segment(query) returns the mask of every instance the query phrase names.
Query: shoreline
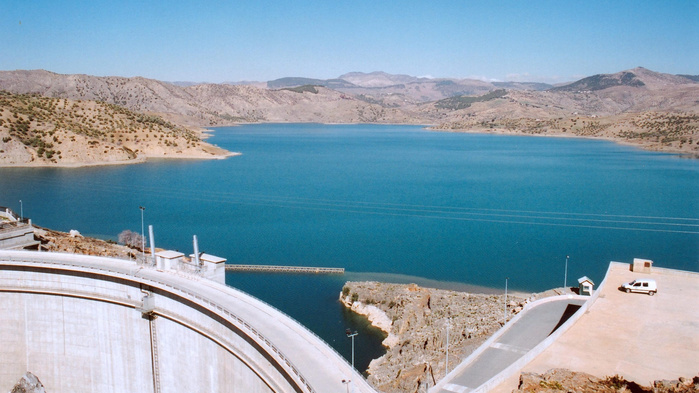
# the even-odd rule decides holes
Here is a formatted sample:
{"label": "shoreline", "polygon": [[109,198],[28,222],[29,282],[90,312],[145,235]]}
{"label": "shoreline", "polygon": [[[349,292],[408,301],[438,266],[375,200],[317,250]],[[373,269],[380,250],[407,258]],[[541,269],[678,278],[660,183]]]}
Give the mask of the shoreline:
{"label": "shoreline", "polygon": [[656,148],[647,143],[639,143],[627,140],[604,136],[590,136],[558,133],[554,134],[532,134],[515,131],[510,131],[501,129],[489,130],[467,129],[440,129],[433,126],[426,128],[428,131],[473,134],[496,135],[531,137],[566,138],[575,139],[596,140],[605,141],[625,146],[635,147],[640,150],[651,152],[661,153],[681,156],[694,159],[699,159],[699,152],[695,152],[684,150],[674,149],[670,147],[666,148]]}
{"label": "shoreline", "polygon": [[222,160],[231,157],[243,155],[239,152],[229,152],[222,155],[196,155],[188,154],[180,156],[157,156],[143,155],[131,160],[102,161],[86,162],[52,163],[37,162],[35,163],[6,164],[0,163],[0,168],[76,168],[125,165],[132,165],[145,163],[154,160]]}
{"label": "shoreline", "polygon": [[[440,124],[412,123],[403,123],[349,122],[345,123],[335,122],[244,122],[240,123],[233,123],[229,125],[218,125],[210,128],[233,127],[245,125],[266,124],[304,124],[335,125],[371,125],[404,126],[416,126],[421,127],[425,130],[433,132],[442,132],[497,135],[506,135],[530,137],[572,138],[607,141],[621,145],[634,147],[644,151],[655,152],[675,155],[695,159],[699,159],[699,152],[694,152],[686,150],[673,149],[672,147],[662,148],[653,147],[651,142],[637,142],[606,136],[592,136],[578,135],[563,133],[554,133],[550,134],[542,133],[537,134],[531,133],[526,133],[501,129],[487,130],[481,130],[472,128],[444,129],[437,128]],[[215,131],[208,128],[205,130]]]}
{"label": "shoreline", "polygon": [[[553,134],[532,134],[501,129],[487,130],[482,130],[470,128],[458,129],[440,129],[436,124],[388,123],[351,123],[297,122],[248,122],[210,127],[196,127],[196,131],[203,141],[209,138],[216,132],[214,128],[261,124],[318,124],[331,126],[336,125],[371,125],[416,126],[431,132],[443,132],[454,133],[532,137],[565,138],[607,141],[624,146],[629,146],[644,151],[674,155],[682,158],[699,159],[699,152],[654,146],[650,143],[642,143],[606,136],[589,136],[557,133]],[[74,168],[104,166],[140,164],[153,159],[176,160],[205,160],[222,159],[242,155],[241,152],[226,151],[226,154],[218,154],[202,152],[198,154],[184,154],[177,156],[143,155],[131,160],[103,161],[56,163],[48,163],[44,162],[9,164],[0,163],[0,168]],[[206,147],[221,150],[225,150],[213,144]]]}
{"label": "shoreline", "polygon": [[[404,285],[414,284],[422,288],[440,290],[469,293],[476,295],[500,295],[504,294],[504,288],[491,287],[454,281],[439,280],[416,276],[407,275],[396,273],[366,272],[357,272],[345,271],[346,282],[379,282],[387,284]],[[531,296],[534,292],[508,289],[508,294],[517,297],[526,297]]]}

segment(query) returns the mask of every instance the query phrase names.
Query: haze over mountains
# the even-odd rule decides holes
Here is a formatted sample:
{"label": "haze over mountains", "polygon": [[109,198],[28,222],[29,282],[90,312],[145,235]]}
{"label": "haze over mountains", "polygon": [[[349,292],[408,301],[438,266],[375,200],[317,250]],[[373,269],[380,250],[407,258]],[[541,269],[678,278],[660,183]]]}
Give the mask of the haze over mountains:
{"label": "haze over mountains", "polygon": [[[37,93],[44,96],[83,100],[94,100],[122,106],[134,111],[159,115],[178,124],[201,126],[227,125],[244,122],[400,123],[409,124],[430,124],[442,129],[463,129],[551,134],[572,132],[577,135],[617,138],[618,132],[633,131],[647,139],[650,130],[636,125],[635,118],[647,112],[688,115],[679,131],[669,131],[672,135],[655,135],[655,142],[675,142],[695,146],[699,139],[694,118],[699,112],[699,76],[663,74],[640,67],[611,74],[598,74],[561,86],[553,86],[539,83],[491,82],[469,79],[425,78],[379,72],[367,73],[348,73],[329,80],[289,77],[263,83],[235,84],[206,84],[172,83],[138,77],[101,77],[86,75],[64,75],[42,70],[24,71],[0,71],[0,90],[16,93]],[[580,130],[577,121],[575,127],[561,124],[561,120],[581,117],[625,124],[613,135]]]}

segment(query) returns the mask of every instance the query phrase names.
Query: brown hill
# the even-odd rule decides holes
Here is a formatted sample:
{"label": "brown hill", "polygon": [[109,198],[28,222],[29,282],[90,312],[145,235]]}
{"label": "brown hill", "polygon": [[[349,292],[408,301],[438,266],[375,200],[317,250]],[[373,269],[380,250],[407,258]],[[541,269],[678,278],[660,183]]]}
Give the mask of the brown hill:
{"label": "brown hill", "polygon": [[63,75],[41,70],[28,71],[0,71],[0,89],[16,93],[37,93],[44,96],[67,98],[75,100],[94,100],[123,106],[134,111],[159,114],[169,120],[190,125],[205,126],[223,125],[244,122],[336,122],[421,123],[426,119],[417,119],[399,110],[385,108],[377,104],[370,103],[340,92],[321,87],[305,89],[289,89],[269,90],[248,85],[204,84],[184,87],[146,78],[100,77],[85,75]]}
{"label": "brown hill", "polygon": [[[488,94],[478,97],[457,97],[419,106],[417,110],[433,116],[440,112],[442,121],[436,128],[444,130],[465,130],[487,132],[595,137],[630,143],[649,149],[699,154],[699,83],[687,77],[659,73],[640,68],[613,74],[592,76],[568,85],[544,91],[517,91],[509,90],[504,94]],[[451,104],[452,111],[444,111],[445,101]]]}
{"label": "brown hill", "polygon": [[202,141],[199,131],[175,125],[157,116],[134,112],[117,105],[94,101],[79,101],[34,95],[0,92],[0,165],[26,166],[87,165],[141,162],[147,157],[209,158],[225,157],[231,153]]}
{"label": "brown hill", "polygon": [[351,73],[330,81],[333,88],[311,85],[294,85],[306,81],[324,81],[304,78],[285,78],[275,81],[279,88],[267,89],[252,85],[204,84],[182,86],[143,78],[99,77],[84,75],[62,75],[44,71],[0,71],[0,89],[18,93],[37,93],[45,96],[98,101],[119,105],[140,113],[156,114],[173,123],[194,126],[212,126],[248,122],[398,123],[421,124],[436,124],[438,129],[552,135],[567,135],[608,138],[641,145],[646,148],[697,153],[699,140],[695,116],[699,113],[699,83],[692,77],[658,73],[640,67],[613,74],[594,75],[566,85],[541,91],[542,86],[533,84],[498,84],[469,80],[419,78],[403,75]]}

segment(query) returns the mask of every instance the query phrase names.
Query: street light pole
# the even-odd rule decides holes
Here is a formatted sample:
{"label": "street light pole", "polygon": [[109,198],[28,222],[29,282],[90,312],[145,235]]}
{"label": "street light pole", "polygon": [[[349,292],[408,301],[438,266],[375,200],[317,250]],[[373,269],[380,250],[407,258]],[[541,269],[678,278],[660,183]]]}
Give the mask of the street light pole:
{"label": "street light pole", "polygon": [[145,244],[144,225],[144,213],[145,207],[143,206],[139,206],[139,208],[141,211],[142,231],[142,254],[143,262],[145,262]]}
{"label": "street light pole", "polygon": [[505,293],[504,316],[504,322],[506,325],[507,321],[507,293],[508,283],[509,277],[506,277]]}
{"label": "street light pole", "polygon": [[20,221],[23,221],[23,205],[22,200],[19,200],[20,206]]}
{"label": "street light pole", "polygon": [[353,370],[354,368],[354,361],[355,357],[354,352],[354,337],[358,335],[358,333],[356,330],[353,334],[350,329],[346,329],[346,336],[352,339],[352,353],[351,360]]}
{"label": "street light pole", "polygon": [[[352,354],[351,358],[352,370],[356,369],[355,368],[354,363],[355,356],[354,351],[354,339],[358,334],[357,330],[353,332],[348,328],[347,327],[346,332],[347,337],[351,338],[352,340]],[[348,388],[351,381],[352,380],[347,380]],[[352,392],[354,392],[354,385],[352,385]]]}
{"label": "street light pole", "polygon": [[568,262],[569,256],[566,256],[565,268],[564,285],[564,289],[567,288],[567,278]]}

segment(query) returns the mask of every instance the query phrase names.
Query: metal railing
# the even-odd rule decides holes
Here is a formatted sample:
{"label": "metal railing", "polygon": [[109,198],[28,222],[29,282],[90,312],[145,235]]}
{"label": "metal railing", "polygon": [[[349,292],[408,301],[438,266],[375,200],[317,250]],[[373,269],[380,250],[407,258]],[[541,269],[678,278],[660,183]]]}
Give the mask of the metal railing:
{"label": "metal railing", "polygon": [[237,264],[226,264],[225,269],[229,271],[266,272],[283,273],[298,273],[321,274],[345,274],[345,268],[321,267],[291,266],[267,265]]}

